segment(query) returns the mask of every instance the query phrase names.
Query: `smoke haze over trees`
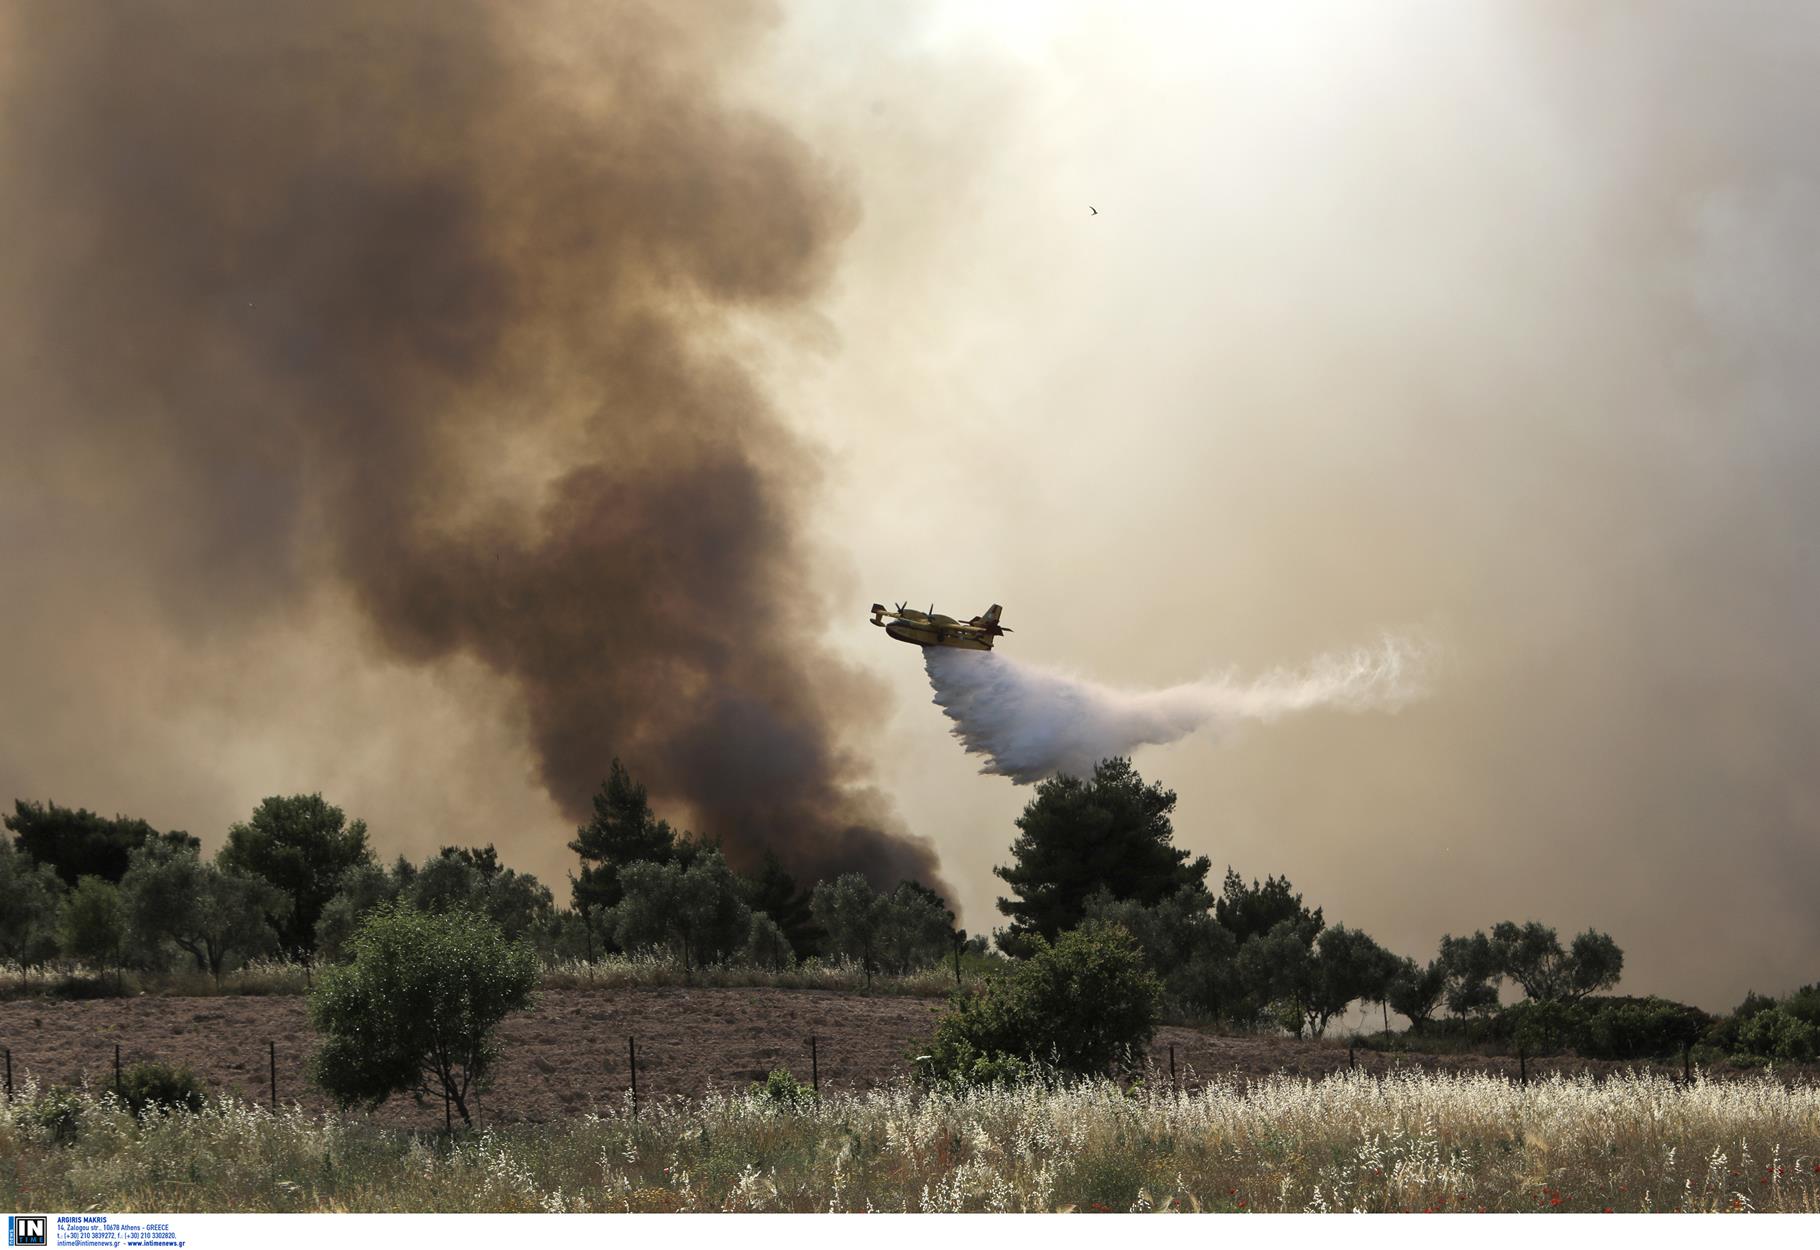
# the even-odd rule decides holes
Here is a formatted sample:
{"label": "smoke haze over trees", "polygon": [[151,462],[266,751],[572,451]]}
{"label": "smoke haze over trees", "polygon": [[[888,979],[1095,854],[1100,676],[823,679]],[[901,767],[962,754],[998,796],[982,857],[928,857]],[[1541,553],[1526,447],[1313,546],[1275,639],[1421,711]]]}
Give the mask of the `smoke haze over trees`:
{"label": "smoke haze over trees", "polygon": [[[323,790],[371,821],[386,856],[489,841],[563,893],[564,844],[617,753],[680,826],[759,850],[728,826],[898,830],[874,783],[939,845],[961,918],[987,928],[1018,790],[957,749],[912,651],[877,657],[857,605],[907,595],[966,612],[1004,602],[1019,661],[1150,691],[1224,670],[1259,674],[1402,628],[1428,630],[1448,661],[1429,697],[1390,717],[1306,713],[1226,739],[1133,748],[1177,793],[1181,845],[1296,884],[1400,952],[1510,916],[1576,931],[1593,916],[1624,940],[1626,985],[1729,1009],[1742,982],[1777,990],[1809,980],[1820,937],[1820,685],[1816,665],[1820,346],[1819,13],[1799,4],[1089,6],[793,2],[776,10],[675,6],[8,5],[0,15],[0,216],[12,245],[0,251],[0,575],[0,795],[50,796],[216,837],[264,794]],[[693,811],[720,749],[752,764],[717,813]],[[806,863],[794,835],[777,846],[804,884],[855,865]],[[842,660],[857,655],[897,696],[866,731],[876,692]]]}
{"label": "smoke haze over trees", "polygon": [[[293,613],[352,612],[359,646],[406,666],[478,665],[523,735],[537,781],[570,819],[581,819],[608,759],[620,754],[743,867],[773,846],[796,872],[933,878],[931,849],[899,830],[845,740],[869,691],[854,672],[750,621],[816,605],[800,528],[816,462],[783,424],[727,341],[733,314],[795,315],[822,283],[856,209],[808,149],[779,125],[722,98],[719,80],[766,31],[763,8],[443,4],[385,8],[356,3],[208,5],[162,0],[129,6],[11,6],[0,23],[5,59],[0,218],[17,241],[0,267],[0,368],[9,384],[8,438],[33,449],[0,476],[8,533],[35,531],[73,563],[32,609],[45,615],[84,578],[119,582],[142,619],[114,662],[127,672],[165,650],[246,639]],[[26,622],[12,646],[59,649]]]}

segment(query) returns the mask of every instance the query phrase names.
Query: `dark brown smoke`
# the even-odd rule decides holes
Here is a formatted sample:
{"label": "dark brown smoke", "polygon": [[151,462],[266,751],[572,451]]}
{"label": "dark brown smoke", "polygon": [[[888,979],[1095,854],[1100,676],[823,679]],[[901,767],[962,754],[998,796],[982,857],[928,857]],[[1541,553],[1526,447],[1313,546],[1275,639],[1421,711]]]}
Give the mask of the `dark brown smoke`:
{"label": "dark brown smoke", "polygon": [[26,402],[7,418],[25,471],[66,484],[57,502],[122,563],[153,571],[161,627],[214,638],[296,611],[327,585],[352,595],[382,651],[421,665],[468,655],[511,680],[521,698],[543,787],[578,819],[614,755],[740,863],[768,845],[810,876],[857,868],[882,881],[936,871],[926,843],[897,833],[844,741],[871,690],[813,650],[823,602],[808,578],[802,521],[815,459],[781,424],[734,345],[737,317],[796,315],[826,277],[855,208],[793,135],[725,99],[718,80],[766,26],[766,14],[733,6],[406,3],[157,3],[9,6],[3,21],[4,370]]}

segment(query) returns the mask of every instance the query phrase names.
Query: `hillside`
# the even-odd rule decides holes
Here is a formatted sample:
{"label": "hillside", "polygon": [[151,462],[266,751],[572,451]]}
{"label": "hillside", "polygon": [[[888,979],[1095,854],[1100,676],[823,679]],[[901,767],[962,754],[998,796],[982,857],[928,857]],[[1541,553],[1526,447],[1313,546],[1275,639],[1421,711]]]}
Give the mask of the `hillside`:
{"label": "hillside", "polygon": [[[553,989],[542,992],[537,1008],[503,1025],[503,1058],[494,1088],[479,1101],[482,1123],[540,1122],[612,1106],[627,1094],[627,1035],[637,1037],[640,1095],[647,1098],[742,1088],[777,1065],[810,1077],[809,1037],[815,1035],[823,1086],[851,1090],[887,1083],[908,1073],[908,1058],[929,1034],[942,1000],[782,989],[669,987],[641,989]],[[268,1097],[270,1043],[276,1043],[279,1098],[318,1111],[329,1105],[307,1082],[304,1065],[314,1040],[302,997],[144,997],[68,1002],[22,1001],[0,1004],[0,1045],[11,1049],[15,1082],[108,1085],[117,1042],[125,1064],[146,1059],[188,1064],[216,1088],[262,1101]],[[1348,1066],[1344,1042],[1213,1035],[1182,1027],[1164,1027],[1151,1048],[1160,1081],[1168,1079],[1168,1047],[1175,1046],[1178,1076],[1185,1084],[1228,1077],[1248,1079],[1280,1072],[1311,1076]],[[1515,1072],[1516,1061],[1476,1056],[1390,1056],[1359,1051],[1356,1062],[1374,1072],[1409,1065],[1441,1070]],[[429,1128],[440,1125],[441,1108],[396,1099],[379,1114],[385,1122]],[[1607,1072],[1627,1066],[1569,1060],[1530,1062],[1532,1077],[1556,1070]]]}

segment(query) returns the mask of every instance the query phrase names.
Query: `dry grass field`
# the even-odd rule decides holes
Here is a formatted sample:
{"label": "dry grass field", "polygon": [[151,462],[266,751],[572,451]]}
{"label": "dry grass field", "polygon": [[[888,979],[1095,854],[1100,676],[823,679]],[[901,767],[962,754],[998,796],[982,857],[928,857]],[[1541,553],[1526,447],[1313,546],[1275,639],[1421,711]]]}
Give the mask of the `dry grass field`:
{"label": "dry grass field", "polygon": [[925,1095],[903,1084],[792,1102],[744,1094],[646,1099],[635,1118],[626,1105],[538,1126],[498,1127],[448,1139],[335,1116],[228,1103],[196,1115],[130,1116],[110,1098],[46,1099],[34,1088],[0,1107],[0,1201],[16,1209],[474,1211],[1499,1211],[1503,1212],[1820,1211],[1820,1089],[1762,1078],[1686,1085],[1655,1075],[1555,1078],[1520,1085],[1495,1075],[1405,1071],[1382,1077],[1356,1072],[1207,1084],[1190,1094],[1155,1085],[1132,1091],[1111,1083]]}
{"label": "dry grass field", "polygon": [[[175,997],[0,1002],[0,1043],[11,1051],[17,1095],[0,1107],[0,1201],[18,1208],[144,1210],[927,1210],[1820,1211],[1820,1088],[1809,1073],[1730,1074],[1721,1079],[1573,1060],[1530,1062],[1528,1085],[1517,1083],[1514,1061],[1473,1055],[1395,1056],[1358,1051],[1354,1070],[1345,1044],[1163,1028],[1137,1081],[932,1095],[910,1085],[908,1059],[931,1033],[941,998],[756,987],[545,988],[534,1008],[502,1026],[504,1059],[471,1131],[442,1135],[443,1107],[396,1099],[372,1115],[338,1113],[308,1084],[303,1067],[313,1039],[300,995]],[[109,1094],[116,1043],[125,1063],[151,1059],[191,1066],[217,1098],[204,1114],[132,1117]],[[817,1038],[821,1098],[779,1102],[750,1093],[753,1082],[778,1067],[810,1078],[809,1037]],[[626,1062],[626,1036],[638,1038],[640,1100],[633,1115]],[[278,1108],[267,1107],[271,1044],[278,1054]]]}

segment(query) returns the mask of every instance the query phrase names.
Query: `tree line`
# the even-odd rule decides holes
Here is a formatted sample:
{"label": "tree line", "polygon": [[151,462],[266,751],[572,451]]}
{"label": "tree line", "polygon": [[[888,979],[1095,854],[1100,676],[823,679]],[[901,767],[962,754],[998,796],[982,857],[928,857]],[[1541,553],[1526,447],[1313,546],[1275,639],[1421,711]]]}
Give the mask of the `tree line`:
{"label": "tree line", "polygon": [[143,820],[18,799],[4,823],[14,837],[0,840],[0,958],[29,971],[62,959],[100,969],[165,971],[183,961],[215,977],[262,956],[280,956],[309,964],[342,961],[364,921],[382,907],[402,906],[428,913],[474,912],[547,961],[656,950],[688,968],[731,963],[776,970],[813,957],[852,960],[868,973],[908,974],[984,943],[968,940],[941,896],[921,882],[903,881],[882,892],[857,873],[803,887],[770,853],[751,874],[735,872],[716,843],[674,829],[652,812],[646,792],[616,760],[594,801],[594,814],[568,845],[579,856],[567,908],[536,877],[503,865],[495,846],[447,846],[418,864],[401,856],[385,866],[369,844],[367,826],[316,794],[267,797],[246,821],[234,824],[214,857],[203,857],[200,840],[183,831],[160,832]]}
{"label": "tree line", "polygon": [[[188,832],[157,830],[142,820],[19,800],[5,822],[13,841],[0,840],[0,958],[29,969],[60,958],[106,969],[162,969],[181,959],[214,976],[263,954],[341,962],[364,922],[382,907],[477,914],[546,960],[657,951],[691,969],[730,963],[777,970],[809,958],[848,959],[872,973],[913,973],[964,951],[986,958],[985,939],[966,936],[940,894],[913,880],[881,889],[857,874],[802,886],[772,854],[747,873],[733,870],[716,842],[676,829],[653,812],[646,790],[616,759],[568,848],[578,857],[565,908],[535,876],[504,866],[495,848],[447,846],[420,863],[376,858],[365,826],[316,794],[267,797],[208,860]],[[1229,866],[1216,894],[1209,882],[1213,862],[1174,845],[1174,795],[1120,758],[1103,761],[1088,777],[1058,776],[1038,785],[1018,820],[1009,862],[994,870],[1007,886],[996,944],[1001,955],[1022,962],[1089,924],[1122,929],[1157,982],[1161,1008],[1177,1018],[1318,1036],[1356,1004],[1378,1007],[1387,1034],[1393,1010],[1419,1035],[1623,1053],[1627,1036],[1700,1042],[1740,1054],[1807,1060],[1820,1051],[1820,993],[1804,988],[1782,1001],[1754,995],[1723,1021],[1665,1000],[1611,999],[1625,956],[1611,936],[1590,927],[1563,943],[1556,930],[1535,920],[1502,922],[1465,936],[1446,935],[1426,962],[1391,952],[1363,931],[1328,921],[1281,875],[1248,881]]]}
{"label": "tree line", "polygon": [[1361,930],[1327,922],[1321,907],[1310,907],[1284,876],[1248,882],[1229,866],[1217,896],[1207,884],[1213,863],[1174,845],[1174,793],[1141,777],[1127,759],[1110,759],[1085,778],[1062,776],[1043,782],[1018,820],[1011,864],[995,870],[1014,893],[998,902],[1009,921],[999,945],[1015,955],[1037,937],[1053,944],[1066,931],[1091,921],[1118,925],[1133,936],[1175,1014],[1249,1028],[1277,1025],[1294,1034],[1318,1035],[1356,1002],[1380,1006],[1388,1030],[1390,1010],[1406,1015],[1415,1029],[1427,1028],[1442,1005],[1463,1017],[1495,1010],[1505,980],[1535,999],[1574,999],[1617,984],[1624,955],[1610,936],[1588,929],[1563,949],[1555,930],[1536,922],[1504,922],[1468,938],[1443,937],[1438,956],[1424,965],[1389,951]]}

